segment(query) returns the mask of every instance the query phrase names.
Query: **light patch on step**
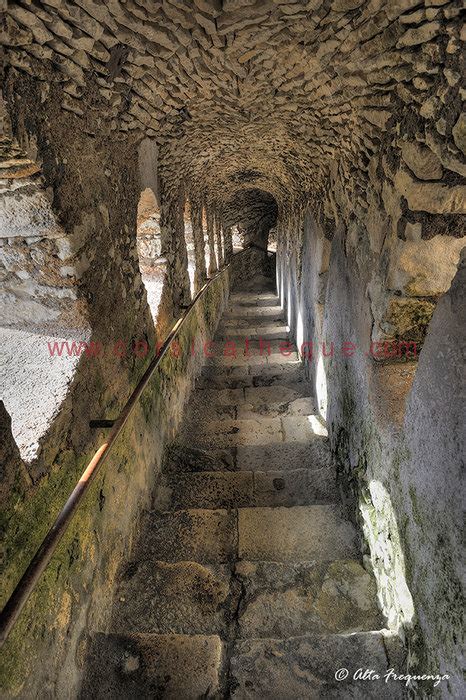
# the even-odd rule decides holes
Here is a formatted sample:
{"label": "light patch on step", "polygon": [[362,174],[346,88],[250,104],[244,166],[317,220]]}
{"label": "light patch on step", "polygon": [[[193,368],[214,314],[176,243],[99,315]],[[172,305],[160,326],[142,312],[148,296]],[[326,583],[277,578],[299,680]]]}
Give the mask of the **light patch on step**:
{"label": "light patch on step", "polygon": [[314,415],[308,415],[307,417],[310,424],[311,428],[315,435],[318,435],[326,437],[328,436],[328,432],[326,428],[323,424],[321,418]]}

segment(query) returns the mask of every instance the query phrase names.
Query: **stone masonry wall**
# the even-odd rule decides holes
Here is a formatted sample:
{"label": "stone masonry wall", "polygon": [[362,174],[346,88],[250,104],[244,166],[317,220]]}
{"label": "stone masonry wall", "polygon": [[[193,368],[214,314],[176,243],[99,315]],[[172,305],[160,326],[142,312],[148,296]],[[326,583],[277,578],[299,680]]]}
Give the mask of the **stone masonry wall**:
{"label": "stone masonry wall", "polygon": [[[451,288],[440,300],[429,326],[419,360],[380,361],[370,356],[374,320],[367,290],[369,271],[365,274],[345,249],[347,233],[343,224],[334,233],[328,273],[322,273],[322,258],[319,254],[319,230],[313,229],[313,246],[309,248],[309,230],[305,224],[301,282],[292,273],[298,253],[293,248],[286,258],[279,252],[279,276],[281,292],[297,342],[312,340],[314,344],[312,360],[304,357],[314,384],[320,412],[326,415],[331,443],[338,460],[342,490],[365,535],[364,557],[367,566],[374,570],[378,583],[380,604],[391,626],[405,635],[408,643],[410,668],[423,673],[448,673],[452,679],[443,690],[444,697],[457,697],[461,687],[461,654],[457,644],[461,634],[461,578],[456,566],[461,515],[461,464],[464,447],[459,434],[462,410],[452,398],[461,384],[459,377],[465,340],[461,304],[464,300],[464,268],[457,274]],[[333,357],[322,357],[322,342],[330,355],[334,343]],[[318,288],[323,276],[326,283],[324,298]]]}
{"label": "stone masonry wall", "polygon": [[[461,683],[458,644],[461,626],[456,601],[460,583],[454,562],[457,558],[456,534],[462,507],[450,491],[458,487],[462,448],[455,427],[461,422],[459,406],[442,403],[446,386],[456,387],[458,330],[461,326],[458,301],[463,278],[457,277],[449,292],[466,239],[464,235],[465,169],[464,117],[461,112],[460,28],[455,3],[389,3],[384,11],[399,18],[359,48],[346,41],[347,71],[353,71],[352,50],[359,54],[362,71],[369,63],[373,70],[363,77],[349,102],[346,117],[357,128],[361,117],[367,121],[364,131],[346,143],[352,155],[326,140],[331,159],[319,196],[311,197],[305,208],[289,213],[282,211],[278,224],[278,280],[295,338],[335,344],[335,355],[319,361],[318,348],[309,369],[321,410],[326,413],[332,446],[339,460],[342,488],[363,528],[366,540],[365,561],[376,573],[381,605],[391,626],[400,628],[407,636],[410,666],[420,672],[449,673],[452,681],[440,690],[445,697],[457,697]],[[380,341],[416,343],[418,363],[412,354],[401,358],[370,357],[371,344]],[[371,23],[362,26],[358,36],[374,30],[382,15],[376,15]],[[449,352],[442,345],[440,326],[448,336]],[[426,456],[430,439],[440,447]],[[368,81],[373,87],[372,97],[363,96]],[[357,351],[342,350],[344,343],[354,343]],[[355,115],[365,100],[371,104]]]}

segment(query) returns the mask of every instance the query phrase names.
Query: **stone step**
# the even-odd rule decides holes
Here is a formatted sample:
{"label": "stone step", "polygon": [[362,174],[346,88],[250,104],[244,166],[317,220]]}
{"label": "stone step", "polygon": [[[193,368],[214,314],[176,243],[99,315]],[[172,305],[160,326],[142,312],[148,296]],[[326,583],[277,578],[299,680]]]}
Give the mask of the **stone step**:
{"label": "stone step", "polygon": [[231,561],[236,557],[237,541],[237,516],[235,512],[222,509],[188,509],[184,510],[162,512],[154,510],[147,513],[143,521],[138,542],[135,549],[133,559],[144,559],[155,561],[162,560],[168,562],[195,561],[201,564],[221,565]]}
{"label": "stone step", "polygon": [[159,698],[182,699],[212,698],[221,695],[221,679],[225,655],[224,646],[218,635],[142,634],[108,634],[98,633],[91,636],[85,675],[79,696],[81,700],[89,698],[100,699]]}
{"label": "stone step", "polygon": [[272,293],[256,295],[252,294],[248,295],[234,293],[230,295],[230,303],[235,306],[240,308],[245,307],[263,307],[280,306],[279,297]]}
{"label": "stone step", "polygon": [[232,626],[238,638],[290,637],[310,633],[322,634],[351,633],[382,628],[384,621],[377,607],[375,579],[355,560],[345,560],[320,563],[310,562],[288,563],[237,561],[233,571],[226,567],[207,567],[192,561],[172,562],[139,560],[128,563],[118,582],[110,627],[111,633],[122,634],[138,632],[164,634],[220,634],[225,640]]}
{"label": "stone step", "polygon": [[240,582],[233,578],[230,566],[207,566],[191,561],[168,562],[140,559],[128,563],[120,576],[116,590],[110,631],[117,633],[135,632],[196,634],[220,634],[225,637],[238,603],[241,589]]}
{"label": "stone step", "polygon": [[229,372],[220,372],[214,368],[204,367],[200,376],[196,383],[196,389],[230,389],[252,387],[265,387],[280,384],[297,383],[304,380],[303,370],[300,362],[286,362],[281,364],[269,365],[257,367],[251,367],[251,374],[245,368],[237,367]]}
{"label": "stone step", "polygon": [[165,473],[182,472],[194,473],[208,471],[237,471],[236,464],[236,448],[218,449],[205,449],[197,448],[183,444],[173,443],[166,450],[163,470]]}
{"label": "stone step", "polygon": [[285,562],[314,561],[329,561],[342,558],[354,558],[358,556],[357,537],[353,526],[345,517],[344,508],[335,504],[286,507],[243,507],[235,511],[203,509],[190,509],[160,512],[155,510],[150,512],[144,522],[133,558],[172,562],[185,561],[195,561],[201,564],[220,565],[238,558],[243,559]]}
{"label": "stone step", "polygon": [[274,327],[275,325],[282,326],[286,324],[284,313],[279,307],[273,307],[265,314],[263,309],[255,310],[253,314],[245,314],[242,310],[238,312],[225,312],[219,324],[220,328],[244,328],[250,326],[255,326],[259,328],[266,326]]}
{"label": "stone step", "polygon": [[257,471],[264,472],[293,470],[297,468],[315,471],[326,468],[330,469],[333,463],[328,438],[317,436],[311,443],[272,443],[264,445],[247,445],[226,448],[212,447],[200,448],[188,443],[173,443],[167,451],[167,456],[164,466],[164,471],[169,472],[237,471]]}
{"label": "stone step", "polygon": [[284,404],[292,402],[298,399],[307,399],[313,395],[312,386],[310,382],[303,381],[295,384],[289,383],[285,385],[276,385],[265,387],[249,387],[244,390],[244,399],[245,403],[254,407],[267,405]]}
{"label": "stone step", "polygon": [[185,417],[188,422],[197,419],[202,422],[226,418],[253,418],[258,417],[248,414],[256,413],[265,417],[276,417],[288,415],[310,415],[315,413],[315,404],[312,398],[312,385],[303,381],[293,385],[274,385],[267,387],[250,387],[235,389],[198,389],[192,393]]}
{"label": "stone step", "polygon": [[263,341],[261,347],[259,341],[248,341],[248,348],[244,342],[230,341],[214,341],[208,350],[211,356],[206,358],[205,368],[215,368],[219,371],[226,369],[249,367],[258,368],[300,362],[295,346],[287,341]]}
{"label": "stone step", "polygon": [[211,446],[217,449],[221,449],[241,445],[258,445],[283,442],[282,418],[262,418],[258,419],[240,420],[225,419],[202,423],[197,420],[193,420],[184,424],[177,439],[177,443],[205,449]]}
{"label": "stone step", "polygon": [[262,323],[264,319],[270,318],[284,320],[284,312],[278,304],[265,304],[260,306],[248,304],[239,304],[233,299],[227,306],[222,318],[222,320],[253,318]]}
{"label": "stone step", "polygon": [[282,323],[269,324],[258,326],[253,325],[250,323],[246,325],[225,327],[220,322],[215,337],[215,341],[223,341],[227,339],[233,340],[238,343],[243,342],[245,338],[259,342],[261,338],[268,341],[281,340],[289,340],[289,330],[287,324],[282,322]]}
{"label": "stone step", "polygon": [[277,352],[268,354],[265,350],[262,355],[249,353],[249,355],[244,355],[240,354],[236,357],[226,356],[221,353],[213,357],[208,359],[201,372],[206,376],[223,373],[239,376],[243,374],[259,374],[264,370],[269,368],[279,370],[285,365],[298,365],[302,370],[302,366],[296,351],[284,353]]}
{"label": "stone step", "polygon": [[158,498],[153,505],[160,510],[195,508],[226,508],[268,506],[288,506],[335,502],[340,499],[336,486],[336,476],[334,468],[312,472],[305,469],[265,472],[239,471],[206,471],[198,473],[180,473],[165,475],[158,491]]}
{"label": "stone step", "polygon": [[278,638],[295,636],[311,633],[327,634],[332,633],[350,633],[380,629],[384,622],[377,605],[375,579],[355,560],[339,560],[327,563],[303,562],[293,564],[270,562],[254,562],[243,560],[236,563],[235,576],[241,584],[242,595],[238,611],[238,635],[243,638],[272,637]]}
{"label": "stone step", "polygon": [[255,366],[267,363],[271,364],[288,360],[290,349],[293,354],[293,361],[298,359],[296,344],[287,338],[272,339],[259,337],[232,337],[211,341],[208,346],[202,349],[207,364],[219,366],[243,366],[248,363]]}
{"label": "stone step", "polygon": [[221,449],[238,446],[268,446],[283,443],[301,443],[306,446],[319,439],[326,436],[327,431],[325,427],[314,414],[307,416],[296,415],[270,418],[257,414],[255,418],[248,418],[230,419],[224,416],[223,419],[203,422],[197,417],[186,420],[177,439],[177,443],[204,449],[211,447],[215,449]]}
{"label": "stone step", "polygon": [[[274,402],[257,404],[245,402],[237,407],[235,417],[240,420],[245,419],[257,419],[262,416],[270,418],[274,417],[297,416],[307,416],[315,414],[315,404],[313,398],[298,398],[291,401]],[[251,387],[251,389],[270,388],[275,387]],[[248,391],[249,387],[244,390]]]}
{"label": "stone step", "polygon": [[356,532],[352,524],[347,520],[342,505],[319,505],[269,508],[265,507],[243,508],[238,509],[238,558],[242,559],[284,562],[315,561],[328,561],[336,559],[358,557],[358,545]]}
{"label": "stone step", "polygon": [[[230,697],[239,699],[250,698],[272,698],[278,700],[305,700],[325,698],[339,700],[343,698],[378,699],[383,698],[389,700],[405,697],[403,683],[399,681],[386,682],[383,675],[390,666],[382,633],[364,632],[352,635],[309,635],[285,639],[254,639],[235,642],[230,663]],[[354,680],[353,675],[361,667],[371,669],[380,675],[380,679],[371,681]],[[347,680],[336,680],[335,675],[339,669],[348,669]],[[396,668],[397,673],[403,673],[403,668]]]}
{"label": "stone step", "polygon": [[[192,424],[199,422],[207,422],[226,419],[230,420],[239,419],[256,420],[260,418],[275,418],[289,416],[306,416],[315,415],[315,407],[314,400],[310,398],[298,398],[289,401],[256,403],[250,403],[243,401],[231,404],[221,402],[221,397],[217,402],[215,394],[229,393],[231,391],[238,391],[243,392],[243,388],[238,390],[201,390],[192,395],[186,417],[186,422]],[[201,395],[205,393],[206,397]]]}
{"label": "stone step", "polygon": [[330,450],[328,438],[316,436],[312,442],[306,443],[294,442],[273,443],[265,445],[255,445],[237,446],[234,456],[234,462],[236,470],[266,471],[283,471],[298,468],[316,470],[332,464],[332,456]]}

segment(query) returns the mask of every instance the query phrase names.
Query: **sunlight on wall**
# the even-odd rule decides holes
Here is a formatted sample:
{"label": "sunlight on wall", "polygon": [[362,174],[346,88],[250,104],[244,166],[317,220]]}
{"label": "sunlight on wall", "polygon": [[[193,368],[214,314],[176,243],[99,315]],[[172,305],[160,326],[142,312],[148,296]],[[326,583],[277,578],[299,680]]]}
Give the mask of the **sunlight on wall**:
{"label": "sunlight on wall", "polygon": [[320,353],[317,363],[316,378],[316,394],[319,414],[325,419],[327,415],[327,383],[323,357]]}
{"label": "sunlight on wall", "polygon": [[296,334],[297,346],[299,354],[301,354],[301,348],[303,343],[304,335],[304,331],[301,311],[298,307],[298,311],[296,327]]}
{"label": "sunlight on wall", "polygon": [[288,326],[292,327],[292,307],[291,286],[291,281],[289,278],[287,288],[287,301],[286,299],[287,307],[287,320]]}
{"label": "sunlight on wall", "polygon": [[370,497],[359,505],[363,521],[363,528],[365,536],[370,548],[371,560],[378,586],[380,604],[383,612],[387,618],[390,629],[400,632],[412,623],[414,615],[414,608],[412,598],[405,577],[405,567],[396,518],[390,496],[382,483],[373,479],[369,484]]}
{"label": "sunlight on wall", "polygon": [[283,270],[283,266],[279,260],[277,255],[276,274],[276,281],[277,291],[279,298],[281,307],[283,308],[283,301],[284,303],[283,294],[283,276],[284,278]]}

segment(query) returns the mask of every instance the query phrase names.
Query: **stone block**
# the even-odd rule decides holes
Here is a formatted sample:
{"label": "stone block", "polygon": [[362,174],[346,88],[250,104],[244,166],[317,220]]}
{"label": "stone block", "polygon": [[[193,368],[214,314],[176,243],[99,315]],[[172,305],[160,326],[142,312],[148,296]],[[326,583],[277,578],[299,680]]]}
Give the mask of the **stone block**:
{"label": "stone block", "polygon": [[325,561],[329,559],[351,557],[357,553],[356,533],[351,523],[345,519],[344,512],[340,506],[330,505],[315,505],[313,506],[297,506],[289,508],[280,507],[274,508],[243,508],[238,511],[238,556],[243,559],[284,562],[313,561]]}

